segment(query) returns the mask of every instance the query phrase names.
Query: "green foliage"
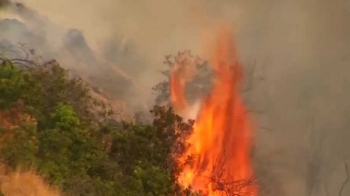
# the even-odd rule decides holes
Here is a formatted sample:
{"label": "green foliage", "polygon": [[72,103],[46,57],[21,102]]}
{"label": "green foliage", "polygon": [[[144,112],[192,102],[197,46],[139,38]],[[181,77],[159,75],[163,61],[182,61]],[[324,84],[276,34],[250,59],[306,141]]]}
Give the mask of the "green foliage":
{"label": "green foliage", "polygon": [[[35,154],[38,149],[38,141],[36,137],[37,135],[35,127],[26,125],[22,125],[12,129],[0,128],[0,135],[6,138],[6,140],[1,148],[1,159],[6,162],[11,166],[15,168],[19,166],[24,167],[30,166],[30,165],[35,163],[36,159]],[[10,136],[11,137],[5,137]]]}
{"label": "green foliage", "polygon": [[[0,121],[0,160],[14,168],[19,167],[34,168],[52,184],[61,188],[66,195],[87,196],[109,195],[126,196],[172,196],[178,194],[182,191],[175,181],[180,168],[175,159],[185,151],[185,139],[191,131],[193,121],[185,122],[169,108],[155,106],[151,112],[154,119],[152,124],[137,124],[126,122],[117,122],[118,126],[111,126],[107,123],[110,118],[111,112],[105,104],[93,99],[89,94],[89,90],[80,79],[69,78],[67,71],[61,68],[56,62],[45,64],[46,66],[29,69],[19,69],[10,60],[0,64],[0,112],[5,121],[8,117],[13,124],[9,125]],[[8,116],[11,112],[17,114],[13,116]]]}
{"label": "green foliage", "polygon": [[1,96],[0,101],[0,108],[3,109],[7,109],[13,107],[13,104],[23,96],[28,94],[29,81],[29,77],[27,73],[25,72],[20,71],[8,61],[4,61],[0,66],[1,66],[0,77],[0,92]]}
{"label": "green foliage", "polygon": [[58,103],[58,104],[54,110],[54,111],[50,116],[52,122],[52,126],[64,130],[68,130],[72,128],[79,127],[81,123],[80,124],[80,120],[77,115],[74,111],[72,107],[69,105],[64,104],[62,103]]}

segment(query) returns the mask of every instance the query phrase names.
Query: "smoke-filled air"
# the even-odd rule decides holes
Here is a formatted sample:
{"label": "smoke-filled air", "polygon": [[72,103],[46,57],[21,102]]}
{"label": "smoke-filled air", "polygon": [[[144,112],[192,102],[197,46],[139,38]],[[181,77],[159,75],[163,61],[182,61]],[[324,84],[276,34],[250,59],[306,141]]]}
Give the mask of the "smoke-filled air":
{"label": "smoke-filled air", "polygon": [[99,0],[0,0],[0,196],[81,196],[296,196],[350,196],[350,190],[350,98],[350,2],[346,0],[218,0],[214,1],[206,0]]}

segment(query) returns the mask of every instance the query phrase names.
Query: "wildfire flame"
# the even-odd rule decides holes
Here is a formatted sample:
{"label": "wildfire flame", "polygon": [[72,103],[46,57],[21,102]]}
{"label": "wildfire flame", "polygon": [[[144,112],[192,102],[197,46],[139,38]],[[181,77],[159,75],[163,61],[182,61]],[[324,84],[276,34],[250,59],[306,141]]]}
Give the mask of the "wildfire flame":
{"label": "wildfire flame", "polygon": [[[253,171],[249,155],[251,142],[250,127],[246,109],[240,96],[239,88],[243,72],[237,59],[234,45],[229,28],[224,27],[219,30],[215,44],[211,53],[209,60],[215,76],[215,81],[210,93],[200,101],[200,108],[195,120],[194,129],[187,142],[190,144],[186,152],[178,161],[185,165],[183,170],[179,177],[179,183],[185,188],[191,187],[196,191],[202,191],[202,195],[213,196],[257,196],[257,187],[253,178]],[[171,78],[171,100],[176,111],[180,113],[187,113],[191,108],[185,97],[184,85],[190,80],[194,69],[183,66],[173,66]]]}

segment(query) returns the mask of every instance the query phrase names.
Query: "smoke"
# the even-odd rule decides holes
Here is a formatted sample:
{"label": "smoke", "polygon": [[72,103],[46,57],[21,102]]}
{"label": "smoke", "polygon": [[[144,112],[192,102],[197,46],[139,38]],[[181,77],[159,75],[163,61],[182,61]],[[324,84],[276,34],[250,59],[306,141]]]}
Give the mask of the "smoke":
{"label": "smoke", "polygon": [[[268,127],[268,131],[261,129],[258,133],[258,151],[265,155],[259,158],[272,157],[272,168],[280,175],[279,180],[284,185],[287,195],[338,195],[339,188],[342,182],[346,177],[343,165],[345,161],[349,161],[349,145],[346,138],[350,136],[348,131],[349,123],[348,117],[349,111],[349,102],[347,98],[350,92],[347,87],[349,83],[348,75],[350,30],[350,4],[346,1],[319,1],[276,1],[261,8],[267,14],[260,20],[250,26],[259,26],[256,44],[245,42],[249,44],[244,45],[246,58],[252,57],[249,52],[253,52],[258,64],[264,64],[266,80],[257,91],[250,95],[255,101],[255,107],[264,108],[263,114],[257,118],[264,127]],[[343,193],[343,195],[349,194],[349,186]]]}
{"label": "smoke", "polygon": [[[10,39],[20,41],[30,40],[43,53],[49,57],[64,59],[63,65],[76,69],[78,73],[88,75],[92,82],[103,87],[109,93],[126,97],[134,104],[138,103],[147,104],[152,100],[151,87],[162,79],[159,71],[165,67],[162,63],[164,55],[176,53],[180,50],[191,49],[193,53],[201,55],[201,45],[203,28],[210,28],[206,22],[228,21],[234,25],[240,56],[245,66],[250,66],[253,61],[257,61],[257,70],[255,75],[261,75],[266,79],[257,82],[253,90],[246,95],[253,110],[262,110],[261,114],[253,115],[264,129],[257,131],[256,158],[256,169],[265,181],[264,186],[270,186],[268,190],[283,189],[277,194],[309,196],[311,194],[322,196],[328,190],[330,195],[336,195],[340,185],[345,176],[342,167],[344,161],[349,161],[349,153],[350,123],[349,119],[350,105],[348,99],[350,95],[348,69],[350,50],[350,4],[345,0],[328,1],[324,0],[252,0],[248,1],[238,0],[195,0],[191,1],[179,0],[152,0],[148,1],[138,0],[131,1],[125,0],[82,1],[76,0],[46,1],[42,0],[22,0],[23,6],[12,4],[0,11],[0,18],[15,18],[27,25],[22,30],[6,33]],[[105,61],[132,78],[135,85],[129,84],[124,77],[117,77],[106,65]],[[349,184],[342,195],[350,194]],[[267,196],[277,192],[266,191]]]}

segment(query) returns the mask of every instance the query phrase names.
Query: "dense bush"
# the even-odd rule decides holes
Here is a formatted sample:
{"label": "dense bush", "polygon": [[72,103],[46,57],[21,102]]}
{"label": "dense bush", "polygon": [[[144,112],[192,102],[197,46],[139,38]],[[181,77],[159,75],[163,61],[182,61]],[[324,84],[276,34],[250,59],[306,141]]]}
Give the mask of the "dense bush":
{"label": "dense bush", "polygon": [[82,80],[69,77],[68,73],[55,62],[32,68],[20,68],[9,60],[3,60],[0,65],[0,161],[13,168],[26,168],[35,169],[51,184],[59,187],[67,195],[82,195],[159,196],[170,196],[177,195],[182,191],[176,183],[176,176],[180,169],[176,162],[176,157],[180,155],[185,147],[183,141],[191,130],[192,121],[185,122],[169,108],[157,106],[150,112],[154,119],[152,124],[138,124],[126,122],[117,122],[118,126],[108,124],[112,112],[107,105],[92,98],[89,94],[89,90]]}

